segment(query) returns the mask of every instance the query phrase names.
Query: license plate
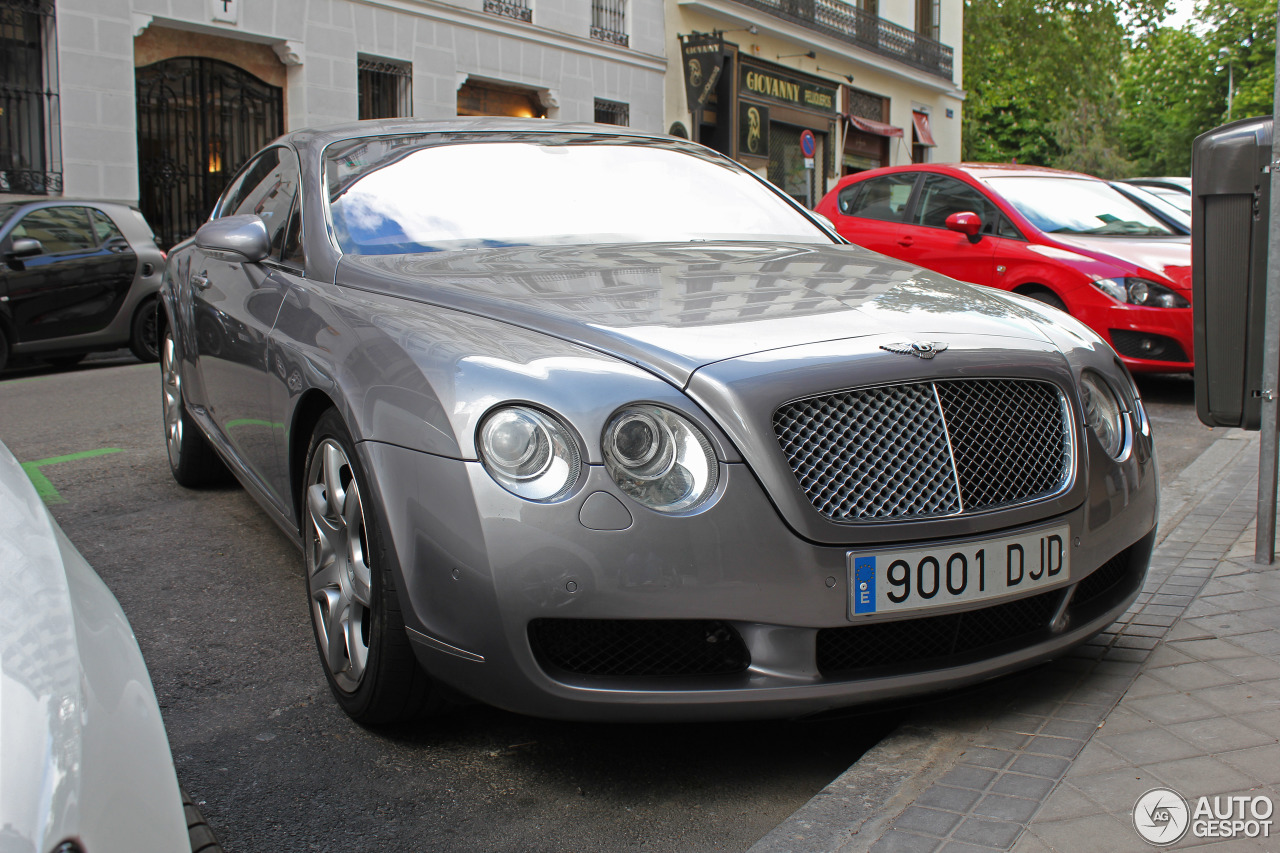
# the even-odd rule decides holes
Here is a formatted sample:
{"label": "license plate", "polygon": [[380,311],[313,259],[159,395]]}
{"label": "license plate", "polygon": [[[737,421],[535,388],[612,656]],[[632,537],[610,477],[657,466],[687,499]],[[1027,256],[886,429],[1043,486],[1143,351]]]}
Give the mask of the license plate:
{"label": "license plate", "polygon": [[1070,579],[1069,524],[1002,537],[924,548],[850,552],[846,555],[850,595],[849,618],[866,615],[915,611],[974,601],[999,598],[1035,589],[1056,586]]}

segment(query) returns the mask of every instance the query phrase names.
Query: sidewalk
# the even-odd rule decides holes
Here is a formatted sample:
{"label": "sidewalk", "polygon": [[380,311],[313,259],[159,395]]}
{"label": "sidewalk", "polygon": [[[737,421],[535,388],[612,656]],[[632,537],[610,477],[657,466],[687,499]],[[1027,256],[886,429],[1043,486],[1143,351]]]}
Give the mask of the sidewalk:
{"label": "sidewalk", "polygon": [[[1235,433],[1220,440],[1162,492],[1161,535],[1143,593],[1118,622],[1066,659],[992,683],[988,691],[924,708],[753,848],[749,853],[894,853],[972,853],[979,851],[1102,853],[1153,850],[1134,827],[1135,802],[1153,788],[1171,788],[1184,798],[1191,818],[1203,797],[1226,809],[1214,795],[1263,796],[1280,805],[1280,587],[1280,569],[1253,563],[1258,461],[1257,433]],[[1271,837],[1214,839],[1187,834],[1167,849],[1280,851],[1280,812],[1256,816],[1273,821]]]}

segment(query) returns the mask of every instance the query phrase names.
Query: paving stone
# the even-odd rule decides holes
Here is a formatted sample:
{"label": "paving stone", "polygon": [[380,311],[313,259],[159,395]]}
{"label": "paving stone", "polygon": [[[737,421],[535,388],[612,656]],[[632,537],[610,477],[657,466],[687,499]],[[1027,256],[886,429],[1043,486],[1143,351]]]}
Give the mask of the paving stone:
{"label": "paving stone", "polygon": [[986,768],[1001,769],[1007,766],[1014,758],[1014,753],[1005,751],[978,747],[971,747],[961,754],[960,763]]}
{"label": "paving stone", "polygon": [[1280,655],[1280,632],[1272,629],[1265,632],[1250,633],[1234,638],[1234,641],[1243,647],[1257,654],[1272,657]]}
{"label": "paving stone", "polygon": [[1104,811],[1101,806],[1074,787],[1069,780],[1058,785],[1048,797],[1035,817],[1032,826],[1044,822],[1048,822],[1099,814]]}
{"label": "paving stone", "polygon": [[1267,711],[1263,711],[1234,716],[1236,720],[1255,729],[1256,730],[1273,738],[1280,738],[1280,709]]}
{"label": "paving stone", "polygon": [[1200,750],[1159,727],[1154,727],[1150,730],[1108,735],[1104,729],[1096,736],[1120,756],[1127,759],[1135,766],[1139,766],[1186,758],[1199,754]]}
{"label": "paving stone", "polygon": [[1252,682],[1245,684],[1231,684],[1197,691],[1197,697],[1218,707],[1230,715],[1246,714],[1270,709],[1276,707],[1276,697],[1270,685],[1264,682]]}
{"label": "paving stone", "polygon": [[1168,643],[1158,648],[1151,654],[1146,662],[1147,672],[1170,666],[1194,662],[1194,658],[1179,651]]}
{"label": "paving stone", "polygon": [[1005,731],[1023,735],[1033,735],[1039,733],[1050,718],[1046,716],[1033,715],[1021,713],[1007,713],[992,721],[991,726],[993,730]]}
{"label": "paving stone", "polygon": [[1083,741],[1076,739],[1046,736],[1033,737],[1023,750],[1028,753],[1058,756],[1066,758],[1073,758],[1083,746]]}
{"label": "paving stone", "polygon": [[1010,766],[1013,771],[1050,779],[1060,779],[1071,764],[1066,759],[1045,756],[1027,755],[1021,755],[1016,758]]}
{"label": "paving stone", "polygon": [[1143,698],[1151,696],[1166,696],[1178,692],[1170,685],[1162,681],[1153,672],[1145,671],[1140,674],[1126,693],[1126,699]]}
{"label": "paving stone", "polygon": [[[1176,693],[1156,697],[1127,700],[1123,703],[1126,709],[1155,722],[1163,724],[1173,724],[1221,717],[1221,712],[1217,707],[1185,693]],[[1115,716],[1114,712],[1107,720],[1110,728],[1111,718]]]}
{"label": "paving stone", "polygon": [[1218,637],[1234,637],[1269,630],[1268,626],[1255,622],[1243,615],[1235,613],[1226,613],[1218,615],[1208,616],[1187,620],[1194,626],[1209,632]]}
{"label": "paving stone", "polygon": [[1023,833],[1013,847],[1011,853],[1054,853],[1039,837],[1035,836],[1032,832],[1028,831]]}
{"label": "paving stone", "polygon": [[1217,661],[1234,658],[1247,657],[1251,653],[1234,644],[1217,638],[1213,639],[1201,639],[1178,641],[1171,641],[1170,644],[1178,651],[1188,655],[1201,661]]}
{"label": "paving stone", "polygon": [[881,837],[870,849],[870,853],[930,853],[940,849],[943,842],[939,839],[935,839],[900,831],[892,830]]}
{"label": "paving stone", "polygon": [[1150,771],[1130,765],[1116,770],[1083,777],[1073,773],[1070,777],[1069,783],[1085,796],[1099,805],[1103,811],[1118,813],[1131,808],[1141,794],[1165,782]]}
{"label": "paving stone", "polygon": [[1169,731],[1210,754],[1214,754],[1260,746],[1277,742],[1275,737],[1265,735],[1233,719],[1227,718],[1218,718],[1184,723],[1168,726]]}
{"label": "paving stone", "polygon": [[1128,760],[1120,756],[1108,747],[1102,741],[1095,739],[1089,743],[1079,756],[1074,760],[1068,778],[1078,775],[1085,776],[1112,771],[1124,767],[1132,766]]}
{"label": "paving stone", "polygon": [[1098,723],[1104,720],[1113,706],[1109,703],[1105,705],[1095,704],[1084,704],[1076,702],[1062,703],[1055,716],[1059,719],[1071,721]]}
{"label": "paving stone", "polygon": [[1280,784],[1280,743],[1249,749],[1236,751],[1219,756],[1220,760],[1247,775],[1265,784]]}
{"label": "paving stone", "polygon": [[1083,741],[1092,736],[1097,729],[1097,724],[1086,722],[1054,719],[1047,722],[1041,731],[1042,735],[1072,738]]}
{"label": "paving stone", "polygon": [[1234,658],[1217,661],[1216,665],[1224,671],[1243,681],[1250,682],[1274,682],[1280,679],[1280,663],[1254,654],[1244,658]]}
{"label": "paving stone", "polygon": [[938,784],[978,791],[985,790],[997,777],[997,772],[981,767],[958,765],[949,771],[938,780]]}
{"label": "paving stone", "polygon": [[1008,849],[1023,831],[1023,824],[971,817],[965,819],[953,833],[953,838],[959,841],[972,843],[1001,850]]}
{"label": "paving stone", "polygon": [[994,849],[1005,850],[1009,848],[1005,847],[994,848],[994,847],[976,845],[952,840],[944,844],[940,850],[940,853],[990,853]]}
{"label": "paving stone", "polygon": [[918,806],[910,806],[892,822],[896,829],[942,837],[947,835],[961,820],[960,816],[946,811]]}
{"label": "paving stone", "polygon": [[[1216,634],[1192,625],[1185,621],[1179,621],[1176,625],[1168,629],[1153,628],[1149,626],[1133,626],[1125,631],[1129,632],[1139,628],[1146,630],[1162,632],[1167,640],[1204,639],[1215,638]],[[1152,636],[1162,636],[1158,632]]]}
{"label": "paving stone", "polygon": [[951,787],[940,784],[933,784],[914,800],[916,805],[964,813],[968,813],[983,796],[981,792],[970,789]]}
{"label": "paving stone", "polygon": [[1069,820],[1035,824],[1034,833],[1054,851],[1092,851],[1096,853],[1147,853],[1153,849],[1144,842],[1132,826],[1123,824],[1119,819],[1106,815],[1095,815]]}
{"label": "paving stone", "polygon": [[994,731],[988,730],[981,733],[975,742],[977,746],[1004,750],[1017,751],[1024,749],[1031,739],[1028,735],[1005,731]]}
{"label": "paving stone", "polygon": [[1039,801],[1043,800],[1054,789],[1054,781],[1042,778],[1013,773],[1003,773],[991,786],[991,792],[1023,797]]}
{"label": "paving stone", "polygon": [[1153,765],[1145,768],[1190,800],[1196,797],[1244,792],[1254,786],[1255,782],[1251,777],[1231,767],[1223,761],[1207,756],[1199,756],[1188,759]]}
{"label": "paving stone", "polygon": [[1004,821],[1011,821],[1021,824],[1029,820],[1039,806],[1038,800],[1027,799],[1019,797],[992,793],[985,796],[972,809],[972,814]]}
{"label": "paving stone", "polygon": [[1233,677],[1212,665],[1196,661],[1189,663],[1163,667],[1159,673],[1159,679],[1183,691],[1193,691],[1228,684],[1234,681]]}

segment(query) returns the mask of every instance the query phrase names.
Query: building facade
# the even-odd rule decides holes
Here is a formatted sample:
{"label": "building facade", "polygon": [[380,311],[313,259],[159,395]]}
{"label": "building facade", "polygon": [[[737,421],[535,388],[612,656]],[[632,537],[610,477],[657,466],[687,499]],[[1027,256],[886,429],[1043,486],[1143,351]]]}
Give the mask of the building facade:
{"label": "building facade", "polygon": [[[914,162],[959,160],[960,151],[963,0],[860,0],[855,4],[834,0],[666,0],[667,50],[672,61],[666,84],[666,123],[671,133],[685,134],[744,163],[798,199],[815,203],[842,175],[871,168]],[[813,167],[806,166],[801,140],[805,130],[813,135]]]}
{"label": "building facade", "polygon": [[138,202],[165,246],[193,233],[232,174],[255,149],[284,131],[357,119],[396,116],[521,115],[659,128],[663,122],[664,37],[662,0],[70,0],[0,0],[0,193],[60,194]]}

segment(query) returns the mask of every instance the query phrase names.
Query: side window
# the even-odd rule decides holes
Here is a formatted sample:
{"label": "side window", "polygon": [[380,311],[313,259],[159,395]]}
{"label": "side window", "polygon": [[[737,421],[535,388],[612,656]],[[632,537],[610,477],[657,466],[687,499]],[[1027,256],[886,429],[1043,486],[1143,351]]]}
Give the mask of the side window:
{"label": "side window", "polygon": [[855,183],[846,187],[840,191],[837,197],[837,206],[840,213],[846,215],[851,215],[852,210],[858,209],[857,199],[865,185],[861,183]]}
{"label": "side window", "polygon": [[950,177],[934,174],[925,176],[913,223],[927,227],[946,228],[946,219],[953,214],[961,212],[972,212],[978,214],[983,222],[983,233],[994,234],[1003,218],[996,207],[984,195],[971,185]]}
{"label": "side window", "polygon": [[289,149],[275,148],[263,154],[259,161],[244,174],[245,180],[228,195],[226,209],[218,215],[256,214],[264,221],[272,248],[271,257],[278,259],[282,256],[290,214],[298,190],[299,172],[296,155]]}
{"label": "side window", "polygon": [[893,222],[905,221],[907,205],[916,180],[915,173],[903,173],[887,175],[865,181],[857,185],[863,189],[860,193],[850,198],[847,211],[841,197],[841,212],[846,215]]}
{"label": "side window", "polygon": [[90,208],[90,215],[95,236],[99,245],[115,238],[124,239],[122,234],[112,219],[100,210]]}
{"label": "side window", "polygon": [[1025,238],[1012,223],[1007,217],[1002,214],[998,218],[998,222],[995,233],[998,237],[1020,240],[1025,240]]}
{"label": "side window", "polygon": [[88,208],[82,207],[56,206],[35,210],[27,214],[11,231],[11,238],[26,237],[38,240],[42,245],[45,254],[92,250],[100,245],[91,227]]}
{"label": "side window", "polygon": [[272,148],[262,154],[236,176],[231,184],[224,192],[216,208],[215,217],[220,218],[234,214],[244,199],[245,195],[279,164],[279,148]]}

